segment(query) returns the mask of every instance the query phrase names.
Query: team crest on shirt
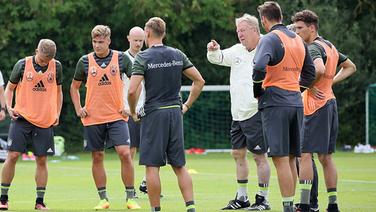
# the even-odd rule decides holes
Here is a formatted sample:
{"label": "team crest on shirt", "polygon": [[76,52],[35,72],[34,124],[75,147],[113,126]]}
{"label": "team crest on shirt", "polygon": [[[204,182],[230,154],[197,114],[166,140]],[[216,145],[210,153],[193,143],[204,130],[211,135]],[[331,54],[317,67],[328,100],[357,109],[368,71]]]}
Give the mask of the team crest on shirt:
{"label": "team crest on shirt", "polygon": [[117,66],[115,65],[111,65],[110,69],[111,73],[113,76],[116,75],[117,71]]}
{"label": "team crest on shirt", "polygon": [[241,62],[241,58],[240,57],[236,57],[234,63],[235,61],[235,65],[239,65]]}
{"label": "team crest on shirt", "polygon": [[97,71],[95,67],[92,67],[90,71],[90,73],[94,78],[97,74]]}
{"label": "team crest on shirt", "polygon": [[32,81],[33,80],[33,76],[32,72],[27,72],[26,75],[26,80],[28,81]]}
{"label": "team crest on shirt", "polygon": [[54,79],[53,81],[54,78],[54,74],[53,73],[49,73],[47,77],[47,81],[50,83],[53,83]]}

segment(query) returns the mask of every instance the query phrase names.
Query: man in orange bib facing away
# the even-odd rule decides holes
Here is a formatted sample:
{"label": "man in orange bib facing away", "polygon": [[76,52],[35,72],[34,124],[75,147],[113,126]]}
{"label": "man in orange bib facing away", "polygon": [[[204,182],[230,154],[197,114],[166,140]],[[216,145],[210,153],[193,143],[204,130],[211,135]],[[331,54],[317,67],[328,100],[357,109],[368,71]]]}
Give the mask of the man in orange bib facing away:
{"label": "man in orange bib facing away", "polygon": [[[84,127],[84,144],[85,150],[92,152],[92,173],[97,188],[100,201],[94,208],[96,210],[106,209],[110,207],[106,191],[106,175],[103,162],[105,148],[114,148],[119,156],[121,163],[121,172],[122,180],[125,186],[126,194],[126,207],[129,209],[139,209],[140,207],[134,199],[134,170],[129,147],[130,143],[128,125],[127,126],[128,115],[125,111],[123,97],[123,86],[122,73],[131,72],[132,64],[130,59],[122,52],[109,49],[111,31],[108,26],[98,25],[93,28],[91,33],[94,52],[88,54],[81,57],[77,64],[76,69],[70,90],[70,94],[74,105],[77,116],[80,117]],[[86,85],[86,90],[85,107],[81,106],[79,89],[83,81]]]}
{"label": "man in orange bib facing away", "polygon": [[[41,39],[35,52],[35,56],[31,56],[20,60],[15,64],[5,91],[6,105],[10,116],[12,120],[9,130],[8,143],[9,152],[2,170],[1,187],[0,210],[8,210],[8,191],[15,174],[15,166],[20,154],[26,152],[27,143],[31,143],[33,147],[33,151],[36,157],[36,172],[35,176],[37,195],[35,209],[40,210],[49,210],[44,203],[44,196],[46,188],[48,176],[47,165],[47,155],[54,155],[53,130],[53,126],[58,125],[62,104],[63,97],[62,90],[62,67],[60,62],[54,59],[56,52],[56,45],[52,40],[46,39]],[[13,108],[13,94],[16,90],[15,104]]]}
{"label": "man in orange bib facing away", "polygon": [[305,87],[309,87],[315,78],[315,69],[307,48],[301,38],[293,32],[287,29],[282,23],[282,12],[280,7],[277,2],[268,1],[258,7],[262,25],[268,33],[262,37],[258,45],[256,54],[254,58],[253,80],[254,80],[254,96],[259,99],[258,107],[261,112],[264,135],[264,137],[269,146],[270,150],[268,153],[271,157],[276,168],[280,190],[283,200],[283,212],[293,212],[293,203],[297,173],[295,158],[300,156],[300,131],[303,118],[303,105],[301,97],[301,90]]}
{"label": "man in orange bib facing away", "polygon": [[[308,44],[309,52],[315,65],[316,73],[316,78],[311,89],[307,90],[303,93],[304,113],[304,119],[301,138],[302,147],[300,179],[301,200],[298,211],[309,211],[309,205],[310,187],[312,183],[313,176],[312,165],[312,154],[316,152],[322,165],[328,196],[328,203],[327,212],[339,212],[337,201],[337,171],[332,156],[335,150],[336,140],[338,132],[338,116],[336,100],[332,89],[332,85],[345,79],[355,72],[356,68],[352,61],[338,51],[333,44],[318,35],[319,19],[315,13],[309,10],[304,10],[295,14],[292,19],[295,25],[297,34]],[[342,69],[336,74],[337,67]]]}

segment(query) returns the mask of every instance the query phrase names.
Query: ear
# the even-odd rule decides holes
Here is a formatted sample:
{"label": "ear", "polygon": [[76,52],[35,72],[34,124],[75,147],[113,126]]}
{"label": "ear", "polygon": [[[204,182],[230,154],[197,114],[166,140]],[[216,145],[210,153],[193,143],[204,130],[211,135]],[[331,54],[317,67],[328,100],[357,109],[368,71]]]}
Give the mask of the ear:
{"label": "ear", "polygon": [[316,29],[314,25],[312,24],[308,26],[310,27],[309,28],[311,32],[316,32]]}

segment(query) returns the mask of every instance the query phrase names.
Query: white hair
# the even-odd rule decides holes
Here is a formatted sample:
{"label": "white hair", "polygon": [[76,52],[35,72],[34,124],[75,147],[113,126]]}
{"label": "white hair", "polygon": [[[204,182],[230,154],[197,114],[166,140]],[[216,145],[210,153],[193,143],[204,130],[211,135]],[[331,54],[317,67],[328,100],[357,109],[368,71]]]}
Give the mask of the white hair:
{"label": "white hair", "polygon": [[236,25],[237,25],[244,21],[245,22],[249,25],[256,28],[257,32],[260,33],[259,24],[258,20],[255,16],[247,14],[246,12],[244,15],[240,17],[235,19],[235,21]]}

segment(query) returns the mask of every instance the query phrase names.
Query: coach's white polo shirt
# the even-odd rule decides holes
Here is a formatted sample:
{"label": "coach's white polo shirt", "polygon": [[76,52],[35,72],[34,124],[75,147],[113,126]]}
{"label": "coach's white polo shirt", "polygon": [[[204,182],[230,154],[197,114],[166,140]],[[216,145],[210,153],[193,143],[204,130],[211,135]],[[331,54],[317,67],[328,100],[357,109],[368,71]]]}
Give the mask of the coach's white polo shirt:
{"label": "coach's white polo shirt", "polygon": [[[136,107],[136,111],[137,113],[141,113],[141,109],[143,108],[145,101],[146,96],[145,91],[144,79],[141,83],[141,91]],[[126,75],[124,73],[123,78],[124,85],[123,90],[124,102],[126,106],[127,107],[129,108],[128,100],[127,99],[129,87],[130,81]],[[129,52],[129,50],[125,51],[125,53],[129,58],[133,64],[135,59]]]}
{"label": "coach's white polo shirt", "polygon": [[258,112],[257,105],[258,101],[253,97],[253,82],[252,78],[253,66],[253,60],[255,53],[256,49],[249,52],[243,45],[239,43],[229,48],[222,50],[208,51],[207,56],[209,62],[219,65],[231,67],[230,72],[230,85],[231,107],[231,111],[233,120],[238,121],[242,121],[248,119]]}

